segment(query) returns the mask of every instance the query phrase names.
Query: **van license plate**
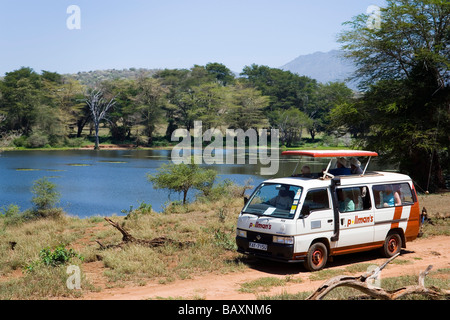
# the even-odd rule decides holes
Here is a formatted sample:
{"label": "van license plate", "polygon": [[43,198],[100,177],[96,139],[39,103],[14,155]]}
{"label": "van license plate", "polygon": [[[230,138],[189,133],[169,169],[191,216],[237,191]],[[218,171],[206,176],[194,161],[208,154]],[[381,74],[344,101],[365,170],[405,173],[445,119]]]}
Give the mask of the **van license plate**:
{"label": "van license plate", "polygon": [[268,247],[267,244],[262,244],[254,242],[250,242],[249,245],[250,248],[260,250],[267,251]]}

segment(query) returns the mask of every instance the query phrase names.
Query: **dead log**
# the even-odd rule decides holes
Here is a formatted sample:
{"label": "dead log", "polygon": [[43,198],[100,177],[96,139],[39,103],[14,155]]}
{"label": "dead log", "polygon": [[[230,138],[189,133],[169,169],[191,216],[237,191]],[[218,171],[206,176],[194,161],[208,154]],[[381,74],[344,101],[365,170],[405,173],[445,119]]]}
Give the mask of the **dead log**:
{"label": "dead log", "polygon": [[355,277],[344,275],[334,277],[327,281],[306,299],[309,300],[320,300],[337,287],[350,287],[358,290],[376,299],[387,300],[395,300],[407,295],[418,294],[428,296],[433,299],[448,298],[450,295],[450,291],[442,291],[437,288],[426,288],[424,282],[426,276],[432,268],[431,264],[424,272],[419,275],[418,285],[414,285],[401,288],[394,290],[385,290],[379,287],[374,286],[370,281],[371,279],[375,279],[386,266],[400,254],[397,254],[388,260],[382,265],[371,272]]}
{"label": "dead log", "polygon": [[116,248],[120,248],[124,245],[131,243],[137,244],[153,248],[163,246],[167,244],[171,244],[177,246],[181,248],[192,245],[194,243],[190,241],[182,242],[171,239],[170,238],[162,237],[155,238],[151,240],[142,239],[138,239],[133,236],[127,231],[117,223],[106,217],[104,219],[115,228],[122,234],[122,242],[118,244],[105,246],[100,241],[96,240],[96,242],[100,245],[101,249]]}

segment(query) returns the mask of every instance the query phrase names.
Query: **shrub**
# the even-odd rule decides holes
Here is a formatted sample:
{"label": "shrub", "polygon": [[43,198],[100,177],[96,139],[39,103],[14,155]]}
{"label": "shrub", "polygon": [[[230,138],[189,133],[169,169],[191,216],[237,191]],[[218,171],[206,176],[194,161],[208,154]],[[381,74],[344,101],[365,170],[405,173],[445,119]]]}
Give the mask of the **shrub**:
{"label": "shrub", "polygon": [[27,142],[27,146],[30,148],[41,148],[45,146],[49,143],[49,139],[48,138],[45,134],[38,131],[36,132],[35,132],[30,136],[28,137]]}
{"label": "shrub", "polygon": [[16,225],[22,222],[24,220],[20,211],[20,207],[14,204],[10,204],[8,207],[4,206],[0,208],[0,217],[6,218],[5,219],[5,225]]}
{"label": "shrub", "polygon": [[31,190],[34,196],[31,200],[37,210],[37,211],[42,210],[48,210],[53,208],[59,201],[60,197],[60,193],[56,189],[56,184],[51,182],[45,177],[34,182]]}
{"label": "shrub", "polygon": [[27,271],[33,271],[37,266],[41,265],[54,267],[68,263],[73,258],[78,258],[83,261],[83,257],[75,252],[73,249],[66,249],[64,244],[57,246],[53,251],[48,247],[40,250],[39,255],[40,259],[32,263],[26,267]]}

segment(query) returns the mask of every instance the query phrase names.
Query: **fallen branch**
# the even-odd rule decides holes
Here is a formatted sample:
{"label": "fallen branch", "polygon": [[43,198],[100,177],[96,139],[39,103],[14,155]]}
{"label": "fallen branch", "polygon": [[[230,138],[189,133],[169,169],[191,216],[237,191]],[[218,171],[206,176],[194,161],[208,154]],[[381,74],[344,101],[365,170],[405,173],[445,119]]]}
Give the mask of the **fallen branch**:
{"label": "fallen branch", "polygon": [[450,291],[442,291],[437,288],[430,289],[425,287],[424,280],[432,268],[431,264],[424,272],[420,272],[418,285],[409,286],[393,290],[385,290],[379,287],[375,287],[369,280],[377,278],[381,271],[393,260],[400,254],[397,254],[388,260],[382,265],[371,272],[362,275],[357,277],[342,275],[334,277],[327,281],[321,286],[311,295],[306,300],[321,300],[334,289],[338,287],[350,287],[358,290],[376,299],[389,300],[395,300],[407,295],[418,294],[428,296],[433,299],[446,298],[450,296]]}
{"label": "fallen branch", "polygon": [[151,247],[151,248],[158,247],[168,244],[172,244],[177,246],[181,248],[187,246],[192,245],[192,242],[188,241],[186,242],[182,242],[171,239],[165,237],[161,237],[155,238],[151,240],[142,239],[138,239],[133,236],[127,231],[117,223],[106,217],[104,219],[115,228],[121,232],[122,236],[122,242],[116,245],[112,245],[104,246],[100,241],[96,240],[96,242],[100,245],[101,249],[114,248],[121,247],[126,244],[132,243],[141,245]]}

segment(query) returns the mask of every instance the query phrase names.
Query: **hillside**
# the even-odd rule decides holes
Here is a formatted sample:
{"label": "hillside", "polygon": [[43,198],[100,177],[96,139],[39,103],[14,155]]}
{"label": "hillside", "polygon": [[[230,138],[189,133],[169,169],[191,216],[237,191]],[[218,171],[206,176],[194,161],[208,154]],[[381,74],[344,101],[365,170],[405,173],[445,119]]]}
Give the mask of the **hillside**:
{"label": "hillside", "polygon": [[332,81],[344,81],[350,88],[355,89],[356,87],[356,83],[347,81],[347,78],[351,76],[356,69],[354,64],[350,61],[342,56],[342,51],[337,50],[333,50],[328,52],[316,52],[312,54],[302,55],[282,66],[279,68],[281,69],[302,75],[305,75],[314,79],[320,82],[325,83]]}
{"label": "hillside", "polygon": [[79,72],[75,74],[66,74],[65,76],[78,80],[81,84],[89,86],[95,86],[96,84],[106,80],[125,79],[134,79],[144,74],[151,76],[159,70],[157,69],[133,68],[119,70],[115,69],[100,70]]}

